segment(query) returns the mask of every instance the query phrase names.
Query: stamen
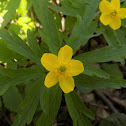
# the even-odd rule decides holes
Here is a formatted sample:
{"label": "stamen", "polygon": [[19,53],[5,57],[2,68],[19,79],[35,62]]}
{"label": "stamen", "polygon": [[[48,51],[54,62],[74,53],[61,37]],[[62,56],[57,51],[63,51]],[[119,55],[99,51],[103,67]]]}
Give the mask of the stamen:
{"label": "stamen", "polygon": [[116,16],[117,15],[117,11],[115,9],[111,14],[112,16]]}
{"label": "stamen", "polygon": [[65,66],[62,66],[59,68],[60,72],[65,72],[66,68]]}

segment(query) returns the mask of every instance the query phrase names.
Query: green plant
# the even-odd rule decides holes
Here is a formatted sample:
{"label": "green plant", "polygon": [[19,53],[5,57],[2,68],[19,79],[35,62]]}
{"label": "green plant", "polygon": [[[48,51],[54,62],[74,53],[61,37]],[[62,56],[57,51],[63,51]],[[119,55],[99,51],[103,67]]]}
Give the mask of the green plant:
{"label": "green plant", "polygon": [[[62,96],[65,97],[66,104],[68,108],[69,113],[73,121],[73,126],[93,126],[89,119],[95,119],[93,112],[84,104],[76,92],[82,88],[83,90],[88,88],[90,90],[105,88],[110,88],[119,89],[122,87],[126,88],[126,80],[119,76],[108,72],[103,69],[96,67],[91,64],[96,63],[102,63],[111,61],[120,62],[123,64],[125,63],[126,53],[126,39],[125,34],[126,27],[125,23],[125,19],[122,24],[122,28],[115,31],[108,26],[103,26],[99,21],[99,12],[98,8],[100,1],[98,0],[61,0],[61,6],[56,6],[52,3],[48,2],[48,0],[8,0],[6,8],[8,11],[3,15],[4,21],[0,30],[0,58],[1,62],[0,71],[0,94],[6,107],[11,111],[17,112],[16,119],[12,126],[24,126],[31,123],[34,115],[38,112],[39,114],[39,118],[37,122],[35,121],[36,126],[50,126],[53,124],[59,110],[62,99]],[[64,43],[68,45],[73,49],[74,53],[73,58],[80,60],[83,64],[85,69],[83,73],[75,77],[74,77],[76,86],[75,90],[67,94],[63,94],[58,84],[50,88],[45,87],[44,82],[47,72],[41,64],[40,60],[42,55],[46,52],[50,52],[57,55],[59,50]],[[103,35],[108,45],[99,49],[81,53],[78,53],[80,47],[83,47],[87,44],[88,40],[94,37],[101,36],[99,35]],[[66,15],[66,31],[62,31],[60,22],[63,17],[63,14]],[[126,6],[126,2],[122,0],[123,4],[121,6]],[[9,23],[12,19],[15,20],[13,24]],[[3,10],[5,9],[4,2],[2,2]],[[35,27],[36,22],[40,27]],[[63,12],[60,15],[55,12]],[[24,31],[20,34],[20,30]],[[70,32],[70,38],[68,33]],[[41,39],[43,41],[37,41]],[[13,101],[13,104],[10,103]],[[23,6],[24,8],[20,7]]]}

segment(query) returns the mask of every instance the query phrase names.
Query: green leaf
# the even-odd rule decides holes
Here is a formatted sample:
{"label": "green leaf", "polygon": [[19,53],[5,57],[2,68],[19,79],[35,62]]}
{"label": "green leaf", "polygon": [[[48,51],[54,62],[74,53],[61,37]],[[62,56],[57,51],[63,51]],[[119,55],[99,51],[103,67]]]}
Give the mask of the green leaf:
{"label": "green leaf", "polygon": [[43,87],[41,89],[40,104],[42,108],[42,109],[45,113],[49,113],[49,109],[52,109],[50,108],[51,106],[51,102],[53,105],[53,101],[56,99],[59,100],[57,99],[61,99],[61,95],[59,95],[59,93],[62,94],[60,92],[62,91],[57,91],[61,89],[59,87],[57,83],[57,86],[51,87],[53,88],[48,88],[43,85]]}
{"label": "green leaf", "polygon": [[7,30],[3,29],[0,29],[0,35],[1,39],[7,42],[7,44],[8,48],[9,48],[14,51],[20,54],[21,55],[22,55],[27,58],[30,59],[38,64],[40,64],[40,58],[35,54],[33,52],[30,48],[21,38],[17,36],[14,32],[10,34]]}
{"label": "green leaf", "polygon": [[38,31],[40,35],[46,44],[48,45],[49,40],[50,41],[47,35],[43,29],[39,29]]}
{"label": "green leaf", "polygon": [[[73,29],[72,34],[68,40],[67,43],[69,45],[74,49],[75,47],[75,52],[79,47],[81,45],[85,45],[88,41],[89,39],[93,37],[98,36],[103,33],[104,29],[102,28],[97,28],[97,22],[95,21],[90,22],[90,23],[87,27],[86,25],[87,29],[85,28],[84,27],[84,23],[83,25],[84,20],[81,19],[83,18],[78,17],[77,23],[76,24],[74,28]],[[79,30],[83,29],[81,30],[84,30],[80,32]],[[76,37],[79,36],[81,37]],[[78,46],[75,46],[76,45]]]}
{"label": "green leaf", "polygon": [[85,4],[86,4],[84,0],[69,0],[65,1],[67,0],[62,0],[61,3],[62,6],[61,7],[53,5],[54,4],[49,4],[50,8],[55,11],[58,12],[62,12],[64,16],[65,15],[68,15],[73,17],[77,17],[79,14],[79,16],[83,16],[84,14],[85,8]]}
{"label": "green leaf", "polygon": [[107,42],[110,46],[116,46],[125,44],[126,39],[125,35],[126,35],[125,31],[126,29],[124,28],[116,30],[116,31],[112,29],[108,26],[105,26],[104,29],[105,29],[103,33],[104,36]]}
{"label": "green leaf", "polygon": [[27,0],[21,0],[18,10],[18,13],[22,15],[20,16],[23,17],[27,16]]}
{"label": "green leaf", "polygon": [[[54,13],[53,15],[55,19],[55,24],[56,22],[57,29],[62,29],[62,23],[61,22],[62,18],[60,14],[61,13]],[[59,34],[61,33],[60,31]]]}
{"label": "green leaf", "polygon": [[101,66],[103,70],[104,70],[111,75],[114,75],[121,79],[123,79],[123,74],[121,70],[120,69],[118,64],[114,64],[104,63],[105,64],[101,64],[103,65]]}
{"label": "green leaf", "polygon": [[76,85],[76,86],[80,93],[82,93],[86,94],[91,93],[94,89],[95,88],[90,88],[79,86],[81,85]]}
{"label": "green leaf", "polygon": [[65,98],[68,100],[67,98],[69,98],[69,102],[67,101],[69,105],[71,105],[69,103],[74,104],[75,108],[79,110],[77,111],[79,111],[85,115],[86,116],[92,119],[94,119],[95,118],[93,112],[92,114],[91,110],[88,109],[85,105],[80,98],[76,93],[74,90],[73,92],[66,94],[65,93]]}
{"label": "green leaf", "polygon": [[31,10],[30,9],[32,6],[32,0],[27,0],[27,10]]}
{"label": "green leaf", "polygon": [[13,124],[12,126],[24,126],[27,124],[25,123],[30,124],[31,122],[37,107],[38,103],[39,103],[40,89],[42,85],[43,80],[44,82],[44,77],[40,79],[35,82],[28,94],[22,103],[20,104],[19,109],[18,115],[16,116],[16,120]]}
{"label": "green leaf", "polygon": [[121,28],[123,29],[119,29],[115,31],[114,32],[115,37],[119,45],[121,45],[125,44],[126,38],[126,33],[125,32],[126,28]]}
{"label": "green leaf", "polygon": [[92,126],[92,125],[88,120],[83,114],[84,114],[89,117],[89,118],[94,119],[94,115],[93,114],[83,103],[74,91],[68,94],[65,94],[65,98],[68,109],[69,112],[71,117],[75,124],[73,125],[76,125],[78,123],[79,126]]}
{"label": "green leaf", "polygon": [[33,32],[29,30],[27,32],[28,41],[29,45],[34,53],[39,57],[41,58],[42,54],[42,51],[41,51],[38,43],[36,38],[34,36]]}
{"label": "green leaf", "polygon": [[103,48],[92,51],[85,53],[78,55],[80,56],[75,57],[75,59],[77,59],[83,62],[90,63],[94,63],[103,62],[114,61],[112,60],[117,61],[118,61],[118,57],[119,58],[126,56],[126,45],[121,45],[123,46],[119,46],[115,47],[111,46],[103,47]]}
{"label": "green leaf", "polygon": [[114,76],[110,76],[110,77],[109,79],[99,78],[95,76],[82,75],[81,73],[81,75],[74,77],[75,81],[75,84],[85,87],[92,88],[96,89],[94,88],[110,88],[121,89],[119,88],[124,87],[125,89],[126,85],[126,80],[120,79],[118,77]]}
{"label": "green leaf", "polygon": [[42,56],[44,53],[50,53],[49,49],[46,43],[43,41],[42,43],[41,41],[40,48],[42,52]]}
{"label": "green leaf", "polygon": [[[116,31],[112,29],[108,26],[103,28],[105,28],[105,32],[104,30],[103,34],[106,40],[109,45],[115,47],[115,48],[119,46],[117,45],[124,45],[126,40],[125,35],[125,29],[123,32],[122,29]],[[117,58],[117,60],[122,62],[123,64],[124,60],[123,57],[119,57],[121,58]]]}
{"label": "green leaf", "polygon": [[44,42],[41,43],[40,47],[43,53],[42,54],[46,52],[47,53],[51,52],[49,51],[48,42],[49,40],[45,32],[43,31],[45,30],[39,29],[38,31],[40,35],[44,41]]}
{"label": "green leaf", "polygon": [[40,101],[43,112],[40,117],[37,123],[37,126],[52,126],[52,124],[53,124],[59,109],[61,102],[62,96],[62,92],[60,88],[59,89],[59,85],[55,85],[54,87],[50,88],[49,89],[44,86],[41,89]]}
{"label": "green leaf", "polygon": [[46,0],[33,0],[33,3],[34,9],[36,13],[36,14],[40,21],[44,29],[44,31],[46,35],[47,39],[43,41],[46,41],[47,46],[48,44],[49,49],[52,53],[57,54],[59,49],[61,46],[61,41],[59,35],[58,30],[55,23],[54,18],[51,13],[49,9],[48,8],[48,1]]}
{"label": "green leaf", "polygon": [[2,106],[2,102],[0,98],[0,110]]}
{"label": "green leaf", "polygon": [[125,120],[126,122],[126,115],[122,113],[113,113],[112,115],[102,121],[101,122],[99,126],[125,126],[126,124]]}
{"label": "green leaf", "polygon": [[4,22],[2,23],[2,27],[4,27],[11,21],[12,17],[16,12],[16,10],[19,6],[21,0],[10,0],[7,5],[6,10],[8,10],[4,16],[3,19],[4,17]]}
{"label": "green leaf", "polygon": [[124,19],[122,19],[121,23],[122,27],[126,28],[126,20]]}
{"label": "green leaf", "polygon": [[[65,29],[66,31],[71,32],[73,28],[73,27],[76,23],[77,19],[74,17],[66,16],[65,21]],[[66,39],[65,41],[67,41]]]}
{"label": "green leaf", "polygon": [[0,96],[4,94],[8,89],[10,87],[23,82],[30,79],[35,79],[40,77],[42,73],[41,67],[25,68],[15,70],[9,69],[7,69],[0,67],[0,74],[2,74],[2,76],[0,76]]}
{"label": "green leaf", "polygon": [[[66,1],[66,0],[61,0],[61,5],[65,7],[69,7],[70,6],[74,8],[78,8],[79,10],[80,8],[84,8],[84,4],[89,3],[86,1],[85,0],[78,0],[77,2],[76,0],[68,0]],[[80,8],[79,7],[80,7]]]}
{"label": "green leaf", "polygon": [[19,105],[22,101],[23,100],[21,96],[21,95],[16,87],[12,87],[10,88],[6,91],[2,97],[3,97],[3,101],[5,105],[5,107],[11,111],[17,112],[17,109]]}
{"label": "green leaf", "polygon": [[[97,11],[96,13],[96,10],[100,1],[97,1],[91,0],[90,4],[87,4],[83,18],[83,19],[80,17],[78,17],[78,20],[72,32],[72,33],[67,42],[67,44],[73,48],[74,52],[83,44],[83,45],[86,44],[87,40],[86,36],[87,34],[91,34],[92,33],[87,33],[90,31],[88,31],[89,27],[91,28],[93,28],[89,26],[93,24],[91,23],[94,18],[95,18],[98,13]],[[92,34],[93,34],[94,30],[93,29]]]}
{"label": "green leaf", "polygon": [[4,75],[2,76],[11,77],[18,77],[16,78],[20,77],[24,77],[29,75],[29,76],[33,75],[33,76],[37,74],[37,75],[42,74],[42,73],[44,70],[45,69],[41,66],[37,65],[32,67],[27,68],[23,68],[17,69],[13,70],[15,69],[8,69],[10,68],[7,69],[1,66],[0,67],[0,74]]}
{"label": "green leaf", "polygon": [[83,73],[84,74],[92,76],[94,76],[94,75],[101,78],[109,78],[109,74],[104,71],[101,69],[92,65],[85,63],[84,64],[84,69],[85,69]]}
{"label": "green leaf", "polygon": [[86,37],[83,37],[84,39],[83,43],[85,44],[85,42],[87,42],[90,38],[98,36],[102,34],[104,30],[103,28],[97,28],[97,26],[98,22],[96,21],[92,21],[89,25],[87,30],[86,31],[84,36]]}
{"label": "green leaf", "polygon": [[31,23],[31,18],[29,17],[19,17],[17,22],[19,23],[17,24],[23,26],[24,24],[24,26],[28,24],[30,21]]}
{"label": "green leaf", "polygon": [[114,47],[118,46],[118,44],[117,39],[116,39],[114,34],[114,30],[109,27],[110,26],[106,26],[104,27],[105,29],[103,33],[103,37],[104,35],[105,39],[109,45],[110,46],[116,46]]}
{"label": "green leaf", "polygon": [[18,35],[20,35],[21,26],[16,22],[12,24],[11,24],[8,29],[8,31],[12,31],[12,30]]}
{"label": "green leaf", "polygon": [[4,64],[6,61],[6,63],[13,60],[14,59],[21,60],[19,59],[25,58],[15,52],[7,48],[6,43],[4,41],[0,40],[0,62],[1,60]]}

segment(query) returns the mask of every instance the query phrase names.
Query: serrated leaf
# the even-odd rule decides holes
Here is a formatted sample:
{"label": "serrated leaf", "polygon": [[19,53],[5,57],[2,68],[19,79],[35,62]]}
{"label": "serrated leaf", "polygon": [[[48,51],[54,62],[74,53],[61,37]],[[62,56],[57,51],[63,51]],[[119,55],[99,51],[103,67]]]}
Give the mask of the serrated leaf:
{"label": "serrated leaf", "polygon": [[35,79],[40,77],[42,73],[41,69],[36,67],[34,68],[24,68],[15,70],[9,69],[7,69],[0,67],[0,74],[2,74],[2,76],[0,76],[0,96],[4,94],[8,89],[10,87],[23,82],[27,80],[35,78],[33,79]]}
{"label": "serrated leaf", "polygon": [[43,85],[43,87],[41,88],[40,103],[42,109],[47,115],[49,112],[49,111],[52,107],[51,106],[51,102],[53,105],[53,100],[54,102],[56,98],[57,100],[60,99],[61,99],[61,95],[59,95],[59,93],[62,94],[59,92],[62,92],[57,90],[60,90],[58,85],[55,86],[51,88],[48,88]]}
{"label": "serrated leaf", "polygon": [[69,32],[71,32],[73,28],[73,27],[75,24],[77,20],[76,18],[68,16],[66,16],[65,21],[65,30]]}
{"label": "serrated leaf", "polygon": [[33,0],[33,3],[34,9],[36,13],[36,14],[40,21],[44,29],[44,31],[47,37],[47,41],[46,44],[48,45],[49,49],[52,53],[57,54],[59,49],[61,46],[61,42],[60,38],[58,34],[58,30],[55,23],[54,18],[51,13],[49,9],[48,8],[48,1],[46,0]]}
{"label": "serrated leaf", "polygon": [[83,115],[81,115],[78,121],[78,125],[81,126],[93,126],[89,120]]}
{"label": "serrated leaf", "polygon": [[0,61],[4,62],[3,63],[11,61],[14,59],[17,59],[18,60],[23,58],[25,58],[15,52],[7,48],[6,43],[4,41],[0,40]]}
{"label": "serrated leaf", "polygon": [[44,42],[42,42],[40,46],[41,52],[42,50],[42,55],[45,53],[49,53],[50,52],[48,47],[46,43]]}
{"label": "serrated leaf", "polygon": [[[102,34],[104,30],[103,28],[97,28],[97,23],[99,22],[95,21],[92,21],[89,25],[87,31],[86,31],[84,36],[86,37],[84,37],[85,41],[88,41],[90,38],[98,36]],[[84,43],[84,42],[83,41],[83,43]]]}
{"label": "serrated leaf", "polygon": [[40,58],[35,54],[33,52],[27,44],[19,37],[13,32],[11,32],[11,35],[7,30],[3,29],[0,29],[0,35],[1,39],[7,42],[7,44],[8,48],[9,48],[14,51],[20,54],[21,55],[22,55],[27,58],[32,60],[38,64],[40,64]]}
{"label": "serrated leaf", "polygon": [[[103,28],[105,28],[105,29],[103,33],[104,36],[106,40],[109,45],[115,47],[115,48],[119,46],[117,45],[124,45],[125,43],[125,39],[126,41],[125,37],[124,33],[125,35],[125,31],[123,34],[122,30],[115,31],[108,26]],[[123,57],[121,57],[116,59],[119,61],[124,62],[124,61]]]}
{"label": "serrated leaf", "polygon": [[27,32],[27,37],[29,45],[34,53],[36,53],[37,56],[41,58],[42,54],[42,51],[41,51],[38,43],[36,38],[34,36],[33,32],[29,30]]}
{"label": "serrated leaf", "polygon": [[[62,18],[60,14],[58,13],[54,13],[54,16],[57,28],[60,29],[62,29],[62,23],[61,22]],[[59,34],[60,34],[60,33],[59,32]]]}
{"label": "serrated leaf", "polygon": [[21,95],[16,87],[12,87],[10,88],[6,91],[2,97],[3,97],[3,100],[5,107],[11,111],[17,112],[17,109],[19,105],[22,101],[23,100],[21,96]]}
{"label": "serrated leaf", "polygon": [[96,12],[96,10],[100,1],[95,1],[93,0],[89,3],[91,4],[87,4],[83,18],[83,19],[80,17],[78,17],[78,20],[74,28],[73,29],[72,33],[67,42],[67,44],[73,48],[74,52],[83,44],[83,45],[86,44],[87,40],[88,39],[84,37],[86,37],[85,34],[87,34],[88,28],[92,21],[96,16],[99,12]]}
{"label": "serrated leaf", "polygon": [[125,31],[126,29],[124,28],[120,29],[119,29],[115,31],[114,32],[115,37],[119,45],[121,45],[126,44],[125,42],[126,40],[126,35]]}
{"label": "serrated leaf", "polygon": [[79,112],[84,114],[86,116],[92,119],[94,119],[95,118],[93,112],[92,114],[91,110],[89,110],[79,97],[76,93],[75,91],[72,92],[68,94],[64,94],[66,95],[64,96],[68,98],[68,96],[70,101],[69,102],[73,103],[76,109],[78,109]]}
{"label": "serrated leaf", "polygon": [[103,70],[104,70],[111,75],[114,75],[121,79],[123,79],[123,74],[118,65],[119,64],[115,64],[103,63],[105,64],[101,64],[103,65],[101,66]]}
{"label": "serrated leaf", "polygon": [[12,126],[24,126],[27,124],[25,123],[30,124],[31,122],[37,107],[38,103],[39,103],[40,89],[44,80],[44,77],[40,79],[35,82],[31,89],[22,103],[20,104],[19,109],[18,115],[16,116],[16,120],[13,124]]}
{"label": "serrated leaf", "polygon": [[126,29],[124,28],[116,30],[116,31],[112,29],[108,26],[104,27],[104,29],[105,29],[103,33],[103,34],[107,42],[110,46],[116,46],[125,44],[126,39],[125,35],[126,35],[125,31]]}
{"label": "serrated leaf", "polygon": [[125,89],[126,85],[126,80],[121,79],[115,76],[110,76],[110,78],[108,79],[103,78],[99,78],[95,76],[82,75],[81,73],[81,75],[74,77],[75,81],[75,84],[85,87],[92,88],[96,89],[94,88],[110,88],[121,89],[119,88],[124,87]]}
{"label": "serrated leaf", "polygon": [[42,73],[44,70],[45,69],[41,66],[37,65],[29,68],[25,68],[15,69],[16,70],[12,69],[7,68],[9,69],[7,69],[1,66],[0,67],[0,74],[7,77],[24,77],[30,75],[28,76],[33,75],[34,75]]}
{"label": "serrated leaf", "polygon": [[8,10],[4,16],[3,19],[4,17],[4,22],[2,23],[2,27],[4,27],[10,22],[12,17],[16,12],[16,10],[19,6],[21,0],[10,0],[7,5],[6,10]]}
{"label": "serrated leaf", "polygon": [[74,0],[69,0],[65,1],[67,0],[62,0],[61,3],[61,7],[53,5],[54,4],[49,4],[50,8],[53,10],[57,12],[61,12],[65,15],[74,16],[72,17],[77,17],[78,15],[83,16],[84,15],[85,7],[85,3],[86,5],[85,1],[79,0],[78,1]]}
{"label": "serrated leaf", "polygon": [[[93,37],[98,36],[103,33],[104,29],[102,28],[97,28],[97,23],[98,23],[97,21],[93,21],[88,24],[89,25],[85,27],[87,28],[83,28],[86,26],[83,24],[84,21],[85,20],[79,17],[76,19],[78,19],[76,24],[74,28],[73,27],[72,35],[74,36],[70,36],[70,37],[67,42],[67,44],[74,48],[78,49],[80,45],[85,45],[88,41],[89,39]],[[78,30],[82,30],[81,32]],[[74,46],[77,45],[77,47]],[[76,37],[79,36],[81,37]]]}
{"label": "serrated leaf", "polygon": [[103,35],[105,38],[105,39],[109,45],[110,46],[118,46],[118,43],[116,39],[114,34],[114,30],[112,29],[108,26],[104,27],[105,29],[103,33]]}
{"label": "serrated leaf", "polygon": [[40,35],[44,41],[44,42],[41,43],[40,47],[43,52],[42,54],[46,52],[46,53],[49,52],[50,52],[49,49],[48,45],[48,41],[50,41],[48,37],[44,31],[45,30],[39,29],[38,31]]}
{"label": "serrated leaf", "polygon": [[107,46],[100,49],[99,49],[85,53],[78,55],[80,56],[75,57],[75,59],[77,59],[83,62],[90,63],[94,63],[103,62],[114,61],[112,60],[117,61],[118,61],[119,58],[126,56],[126,45],[121,45],[123,46],[112,47],[114,46]]}
{"label": "serrated leaf", "polygon": [[84,74],[92,76],[94,76],[94,75],[101,78],[109,78],[109,74],[104,71],[101,69],[92,65],[85,63],[84,64],[84,69],[85,69],[83,73]]}
{"label": "serrated leaf", "polygon": [[68,94],[65,94],[65,98],[69,113],[71,117],[74,122],[74,126],[75,125],[78,123],[79,126],[92,126],[92,125],[88,120],[83,114],[84,114],[89,117],[93,119],[94,119],[94,116],[91,111],[87,108],[86,107],[79,98],[74,91]]}
{"label": "serrated leaf", "polygon": [[40,101],[43,112],[40,117],[37,123],[37,126],[52,126],[52,124],[53,124],[59,109],[61,102],[62,96],[62,92],[60,88],[59,89],[59,85],[55,85],[54,87],[50,88],[49,89],[44,86],[41,89]]}

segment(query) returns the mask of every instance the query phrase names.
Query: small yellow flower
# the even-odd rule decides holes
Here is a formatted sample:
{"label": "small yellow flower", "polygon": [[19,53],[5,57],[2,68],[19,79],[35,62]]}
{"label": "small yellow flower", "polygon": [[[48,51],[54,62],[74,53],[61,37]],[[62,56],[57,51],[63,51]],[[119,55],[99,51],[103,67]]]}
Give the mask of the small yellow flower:
{"label": "small yellow flower", "polygon": [[106,0],[102,0],[99,6],[101,13],[102,13],[100,17],[100,21],[105,25],[109,25],[112,29],[116,30],[120,28],[121,26],[121,19],[122,19],[126,18],[126,8],[120,8],[120,0],[111,0],[111,2],[110,2]]}
{"label": "small yellow flower", "polygon": [[73,54],[73,51],[71,47],[67,45],[66,45],[60,49],[58,53],[58,56],[54,55],[55,54],[47,53],[43,54],[42,59],[41,57],[41,62],[44,67],[49,71],[50,71],[47,75],[45,79],[45,81],[44,83],[47,88],[49,88],[53,86],[59,82],[59,85],[61,89],[62,89],[64,93],[68,93],[74,90],[75,84],[74,85],[74,80],[72,76],[76,76],[83,72],[84,70],[83,63],[77,60],[71,59]]}

